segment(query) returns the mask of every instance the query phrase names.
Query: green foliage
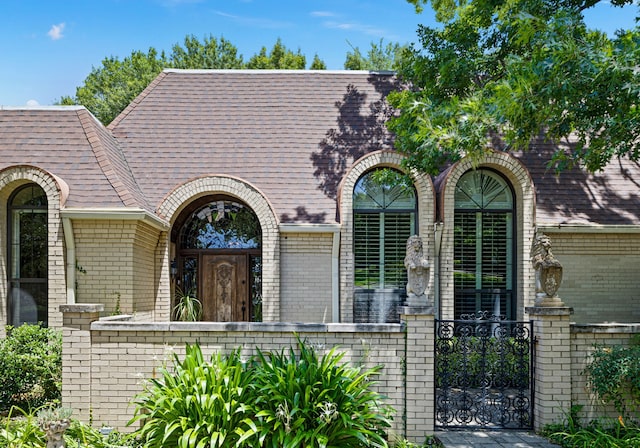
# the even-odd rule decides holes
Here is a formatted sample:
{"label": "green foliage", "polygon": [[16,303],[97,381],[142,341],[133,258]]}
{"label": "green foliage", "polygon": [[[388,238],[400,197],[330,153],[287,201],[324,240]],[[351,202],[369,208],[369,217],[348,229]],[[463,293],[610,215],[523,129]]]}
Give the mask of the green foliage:
{"label": "green foliage", "polygon": [[252,375],[241,361],[239,349],[227,356],[215,355],[206,363],[199,345],[186,345],[186,357],[181,361],[174,353],[174,373],[165,368],[161,369],[162,379],[152,379],[144,392],[135,399],[136,411],[131,423],[139,420],[144,423],[138,433],[148,448],[170,446],[185,448],[190,447],[222,447],[233,446],[239,443],[241,435],[250,429],[253,424],[249,418],[253,400],[248,387],[252,380]]}
{"label": "green foliage", "polygon": [[[39,411],[28,412],[14,406],[5,418],[0,419],[0,446],[8,448],[46,448],[46,436],[39,422],[39,417],[43,411],[48,411],[44,408]],[[142,445],[132,435],[122,434],[116,431],[111,431],[108,436],[104,436],[99,430],[78,421],[72,419],[70,427],[65,431],[64,438],[68,447],[89,448],[141,447]]]}
{"label": "green foliage", "polygon": [[340,363],[343,355],[335,353],[335,349],[320,358],[313,349],[299,340],[298,345],[299,357],[292,349],[278,353],[258,353],[256,358],[246,363],[241,362],[239,349],[228,355],[214,355],[206,362],[198,345],[187,345],[185,359],[181,361],[175,356],[172,370],[162,369],[160,379],[151,380],[145,391],[135,399],[136,411],[131,423],[140,421],[144,424],[137,433],[147,447],[175,446],[180,447],[266,446],[271,447],[385,447],[384,430],[390,426],[386,411],[381,405],[382,396],[370,390],[372,377],[379,373],[380,367],[365,371]]}
{"label": "green foliage", "polygon": [[343,353],[338,354],[334,348],[320,358],[314,348],[298,339],[299,356],[291,349],[277,353],[258,353],[258,362],[253,386],[256,393],[255,407],[259,421],[256,433],[261,446],[276,447],[356,447],[365,446],[382,447],[387,446],[384,436],[385,429],[389,427],[388,412],[381,405],[382,397],[371,389],[371,379],[379,373],[381,366],[369,370],[365,370],[342,363]]}
{"label": "green foliage", "polygon": [[61,399],[62,367],[61,357],[62,345],[61,331],[46,328],[36,325],[25,325],[18,327],[7,326],[7,337],[0,341],[0,413],[8,411],[15,405],[26,409],[34,409],[48,402]]}
{"label": "green foliage", "polygon": [[548,425],[543,429],[542,434],[552,442],[558,444],[562,447],[567,448],[581,448],[585,447],[596,448],[627,448],[640,446],[640,428],[626,424],[622,418],[615,420],[603,420],[593,421],[584,427],[578,418],[578,414],[581,410],[581,406],[573,406],[568,413],[566,423]]}
{"label": "green foliage", "polygon": [[584,372],[587,376],[591,390],[605,403],[611,403],[624,418],[633,418],[637,420],[640,413],[640,335],[635,335],[629,347],[617,346],[611,347],[597,346]]}
{"label": "green foliage", "polygon": [[246,68],[251,69],[294,69],[303,70],[306,66],[306,57],[301,52],[299,48],[296,54],[291,50],[286,48],[279,38],[267,55],[267,48],[263,46],[258,54],[252,56],[246,64]]}
{"label": "green foliage", "polygon": [[398,65],[402,53],[408,48],[397,43],[389,43],[385,44],[382,37],[378,43],[371,42],[371,46],[366,55],[363,55],[358,47],[352,47],[352,51],[347,52],[344,68],[348,70],[369,70],[373,71],[392,70]]}
{"label": "green foliage", "polygon": [[113,56],[103,59],[101,67],[94,67],[85,80],[83,85],[77,88],[75,97],[63,97],[59,103],[65,105],[80,104],[84,106],[95,115],[97,119],[106,124],[111,122],[168,64],[164,54],[159,55],[155,49],[150,48],[147,53],[140,51],[135,51],[129,56],[121,60]]}
{"label": "green foliage", "polygon": [[242,56],[238,54],[237,48],[230,42],[222,37],[219,40],[212,36],[205,37],[201,43],[194,35],[185,36],[183,47],[176,43],[173,47],[172,52],[168,61],[168,65],[173,68],[184,69],[239,69],[243,67],[243,60]]}
{"label": "green foliage", "polygon": [[176,297],[177,303],[174,309],[174,319],[181,321],[196,321],[200,320],[203,311],[201,302],[196,297],[194,291],[183,292],[180,288],[176,287]]}
{"label": "green foliage", "polygon": [[[640,159],[640,115],[636,107],[640,93],[640,73],[635,68],[640,62],[640,34],[637,30],[621,31],[612,39],[585,26],[582,11],[598,1],[531,0],[469,1],[439,0],[431,3],[442,26],[438,28],[420,27],[418,35],[422,47],[413,47],[403,54],[398,74],[413,87],[390,95],[390,102],[402,112],[390,120],[389,127],[397,136],[396,147],[409,157],[408,164],[422,171],[435,173],[446,163],[468,155],[477,162],[489,149],[512,150],[526,149],[531,140],[543,133],[548,140],[558,144],[571,136],[571,145],[560,145],[548,164],[560,170],[579,165],[590,171],[600,170],[614,157],[627,156],[634,160]],[[407,0],[419,8],[425,0]],[[613,2],[622,5],[630,1]]]}
{"label": "green foliage", "polygon": [[29,448],[44,447],[46,443],[46,439],[44,433],[38,424],[37,419],[33,413],[26,412],[21,409],[13,406],[9,411],[8,416],[0,420],[0,446],[11,448]]}

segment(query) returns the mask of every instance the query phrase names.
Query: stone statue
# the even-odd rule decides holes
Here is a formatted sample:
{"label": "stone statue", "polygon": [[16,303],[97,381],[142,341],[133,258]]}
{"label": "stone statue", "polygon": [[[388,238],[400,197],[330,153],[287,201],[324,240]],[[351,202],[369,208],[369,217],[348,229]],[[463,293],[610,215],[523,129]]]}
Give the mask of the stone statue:
{"label": "stone statue", "polygon": [[70,425],[70,421],[65,419],[58,421],[48,422],[42,426],[46,434],[47,442],[46,448],[62,448],[66,447],[66,445],[63,437],[66,430]]}
{"label": "stone statue", "polygon": [[408,282],[406,288],[408,306],[428,306],[428,296],[426,292],[429,280],[429,275],[430,271],[429,262],[423,253],[423,245],[422,240],[418,235],[413,235],[407,240],[406,253],[404,264],[407,270],[407,276]]}
{"label": "stone statue", "polygon": [[551,250],[551,241],[549,237],[542,233],[537,233],[532,245],[530,254],[532,265],[535,270],[536,296],[536,305],[549,306],[563,306],[562,301],[557,297],[557,293],[562,281],[563,269],[561,263],[556,259]]}

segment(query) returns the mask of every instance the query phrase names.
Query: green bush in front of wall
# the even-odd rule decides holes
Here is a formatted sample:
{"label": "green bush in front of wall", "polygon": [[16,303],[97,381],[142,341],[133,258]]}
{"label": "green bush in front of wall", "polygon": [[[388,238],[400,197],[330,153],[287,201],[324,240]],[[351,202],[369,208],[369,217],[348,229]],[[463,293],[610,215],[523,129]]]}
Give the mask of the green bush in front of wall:
{"label": "green bush in front of wall", "polygon": [[0,341],[0,414],[8,412],[12,406],[17,406],[23,409],[34,409],[48,402],[60,400],[61,396],[62,372],[62,336],[60,331],[42,327],[43,326],[26,324],[18,327],[6,326],[7,337]]}
{"label": "green bush in front of wall", "polygon": [[135,399],[135,415],[130,423],[141,421],[143,426],[136,432],[147,448],[172,446],[184,448],[247,446],[252,447],[387,447],[384,431],[390,426],[387,409],[382,404],[382,397],[371,389],[373,377],[379,373],[381,367],[365,370],[342,363],[343,355],[332,350],[320,357],[314,348],[298,339],[297,350],[292,349],[278,353],[260,353],[246,363],[241,360],[239,349],[228,355],[216,354],[206,361],[198,345],[187,345],[184,360],[174,354],[173,367],[160,369],[161,378],[150,380],[144,392]]}
{"label": "green bush in front of wall", "polygon": [[610,347],[598,346],[593,353],[584,371],[588,379],[589,388],[606,404],[612,404],[616,410],[623,418],[635,420],[636,424],[640,422],[640,335],[634,335],[631,339],[629,347],[617,346]]}
{"label": "green bush in front of wall", "polygon": [[261,444],[251,446],[285,447],[386,447],[385,430],[390,426],[388,409],[382,405],[382,397],[371,389],[373,378],[379,374],[381,366],[366,370],[341,362],[345,353],[337,353],[335,347],[321,357],[313,347],[298,340],[297,354],[292,347],[287,351],[267,353],[258,352],[253,386],[256,397],[255,405],[258,429],[253,439]]}

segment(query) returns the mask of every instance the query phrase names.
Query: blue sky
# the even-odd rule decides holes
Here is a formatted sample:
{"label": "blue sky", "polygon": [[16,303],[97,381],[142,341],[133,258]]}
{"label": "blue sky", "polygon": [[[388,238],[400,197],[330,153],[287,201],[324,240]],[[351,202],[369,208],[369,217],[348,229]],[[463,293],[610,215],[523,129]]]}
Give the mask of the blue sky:
{"label": "blue sky", "polygon": [[[329,69],[342,69],[347,52],[357,46],[365,53],[374,41],[407,43],[416,41],[416,30],[419,23],[433,25],[433,15],[428,8],[420,15],[404,0],[92,0],[0,0],[0,106],[23,106],[29,104],[50,105],[65,95],[74,95],[76,87],[81,85],[93,67],[98,67],[106,56],[116,56],[122,59],[135,50],[147,50],[151,47],[169,52],[175,43],[181,43],[186,35],[193,34],[201,40],[205,36],[223,37],[235,45],[246,60],[265,46],[270,49],[279,37],[288,48],[303,51],[309,63],[315,54],[325,61]],[[623,10],[602,5],[587,15],[588,24],[611,33],[616,29],[633,27],[636,7]]]}

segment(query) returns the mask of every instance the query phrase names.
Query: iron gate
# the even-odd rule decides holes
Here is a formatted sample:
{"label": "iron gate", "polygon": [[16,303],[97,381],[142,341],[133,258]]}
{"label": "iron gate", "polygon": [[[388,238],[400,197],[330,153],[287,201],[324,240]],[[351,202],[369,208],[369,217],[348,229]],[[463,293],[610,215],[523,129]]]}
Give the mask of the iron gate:
{"label": "iron gate", "polygon": [[436,426],[452,428],[490,428],[533,429],[533,322],[508,321],[484,312],[474,314],[461,316],[459,320],[437,320],[435,344]]}

